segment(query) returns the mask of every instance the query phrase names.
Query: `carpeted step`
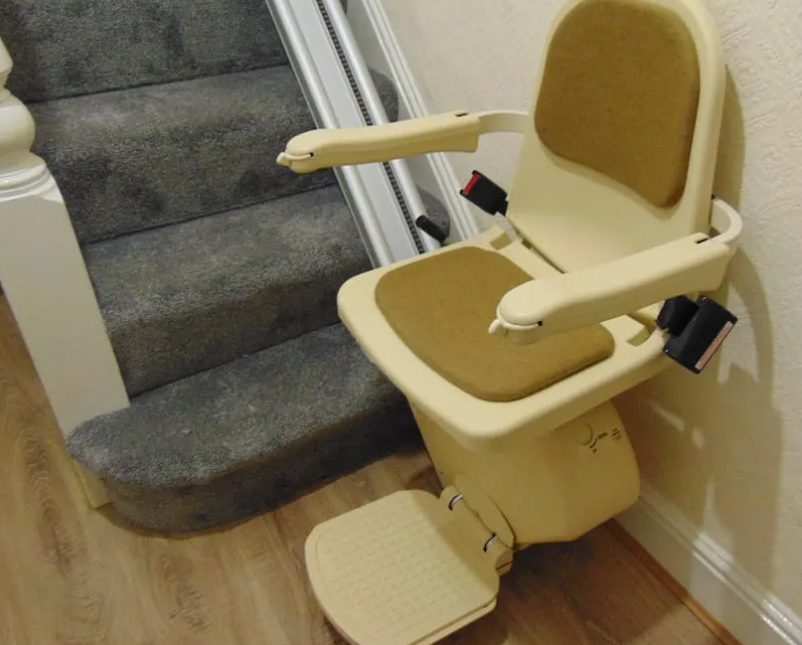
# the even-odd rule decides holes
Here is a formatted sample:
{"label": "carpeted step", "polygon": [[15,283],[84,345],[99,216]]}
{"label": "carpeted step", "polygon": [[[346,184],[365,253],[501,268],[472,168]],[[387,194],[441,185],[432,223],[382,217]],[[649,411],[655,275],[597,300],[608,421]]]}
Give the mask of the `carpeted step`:
{"label": "carpeted step", "polygon": [[32,107],[38,127],[35,151],[46,159],[63,192],[79,239],[85,243],[258,203],[334,182],[333,173],[323,172],[300,176],[276,165],[275,158],[291,135],[314,126],[290,67],[273,68],[43,103]]}
{"label": "carpeted step", "polygon": [[[85,246],[84,255],[129,394],[135,395],[337,321],[336,292],[346,279],[371,267],[348,208],[336,185],[213,216],[151,230]],[[429,194],[422,193],[429,217],[448,231],[448,217],[443,206]]]}
{"label": "carpeted step", "polygon": [[346,473],[384,455],[415,434],[413,420],[403,396],[368,362],[342,325],[328,327],[135,398],[131,408],[84,423],[68,439],[68,448],[78,461],[102,478],[117,512],[128,521],[143,528],[166,531],[187,531],[221,524],[263,511],[324,481]]}
{"label": "carpeted step", "polygon": [[[276,164],[275,158],[292,136],[314,126],[296,80],[288,66],[61,100],[31,106],[38,126],[35,151],[46,159],[62,190],[80,241],[85,243],[238,208],[334,183],[332,171],[298,175]],[[389,112],[395,115],[395,94],[388,80],[376,77]]]}
{"label": "carpeted step", "polygon": [[246,208],[89,245],[84,254],[129,394],[133,395],[267,347],[337,321],[336,292],[347,278],[371,267],[348,207],[336,185]]}
{"label": "carpeted step", "polygon": [[0,5],[0,33],[16,64],[8,88],[24,101],[37,101],[260,68],[286,63],[287,59],[264,0],[116,0],[4,0]]}

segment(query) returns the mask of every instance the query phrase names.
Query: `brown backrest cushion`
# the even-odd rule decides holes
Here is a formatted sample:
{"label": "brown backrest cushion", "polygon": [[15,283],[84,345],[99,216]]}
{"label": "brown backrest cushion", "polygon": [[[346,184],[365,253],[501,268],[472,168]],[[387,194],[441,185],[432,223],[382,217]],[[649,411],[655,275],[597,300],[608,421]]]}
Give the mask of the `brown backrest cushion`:
{"label": "brown backrest cushion", "polygon": [[612,336],[601,324],[557,335],[530,345],[516,345],[501,337],[488,335],[488,327],[494,319],[498,302],[507,291],[533,278],[511,261],[497,253],[473,247],[466,247],[433,255],[390,271],[381,278],[375,292],[377,304],[394,331],[413,352],[439,374],[464,391],[478,398],[491,401],[512,401],[526,397],[584,368],[610,356],[615,348]]}
{"label": "brown backrest cushion", "polygon": [[685,24],[674,12],[644,0],[586,0],[569,12],[557,29],[550,43],[535,112],[536,129],[543,144],[554,154],[600,172],[630,188],[657,207],[671,207],[679,201],[684,191],[698,104],[700,79],[696,48]]}

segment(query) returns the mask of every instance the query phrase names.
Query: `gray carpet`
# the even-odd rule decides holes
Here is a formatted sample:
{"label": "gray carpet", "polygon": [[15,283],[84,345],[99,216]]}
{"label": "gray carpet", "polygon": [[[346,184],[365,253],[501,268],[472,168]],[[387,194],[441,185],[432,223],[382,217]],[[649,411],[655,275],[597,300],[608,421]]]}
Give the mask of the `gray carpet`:
{"label": "gray carpet", "polygon": [[[132,404],[128,409],[83,423],[67,438],[70,453],[104,480],[116,513],[132,525],[164,531],[189,531],[223,524],[263,511],[316,485],[368,463],[415,435],[413,420],[402,396],[372,367],[337,320],[336,291],[348,277],[370,268],[367,256],[332,171],[299,176],[274,163],[289,138],[314,126],[262,0],[142,0],[5,0],[0,8],[0,30],[17,64],[9,86],[30,102],[37,124],[36,151],[46,159],[64,194]],[[388,79],[375,77],[389,116],[397,116],[397,98]],[[440,205],[425,195],[429,216],[448,230],[448,217]]]}
{"label": "gray carpet", "polygon": [[[275,158],[292,136],[314,126],[297,83],[288,65],[273,68],[61,100],[31,106],[38,127],[35,151],[47,160],[62,190],[80,240],[84,243],[246,206],[334,183],[334,175],[328,171],[299,176],[275,164]],[[391,114],[397,113],[394,93],[386,79],[376,77]]]}
{"label": "gray carpet", "polygon": [[69,438],[68,447],[77,460],[104,479],[117,511],[135,525],[157,530],[182,531],[220,524],[264,509],[363,463],[368,454],[372,459],[385,454],[414,435],[414,425],[404,398],[377,372],[341,325],[326,327],[236,362],[199,374],[135,398],[131,409],[92,420]]}
{"label": "gray carpet", "polygon": [[[134,395],[267,347],[337,321],[336,292],[346,278],[371,268],[352,217],[336,185],[233,211],[88,245],[84,254],[129,394]],[[433,196],[422,193],[429,217],[447,229],[448,216]]]}
{"label": "gray carpet", "polygon": [[65,0],[3,0],[0,4],[0,32],[14,59],[15,67],[8,88],[26,102],[44,100],[253,69],[287,63],[286,57],[263,0]]}
{"label": "gray carpet", "polygon": [[346,278],[371,268],[351,215],[336,185],[235,211],[91,245],[85,254],[129,394],[137,394],[337,321],[336,292]]}

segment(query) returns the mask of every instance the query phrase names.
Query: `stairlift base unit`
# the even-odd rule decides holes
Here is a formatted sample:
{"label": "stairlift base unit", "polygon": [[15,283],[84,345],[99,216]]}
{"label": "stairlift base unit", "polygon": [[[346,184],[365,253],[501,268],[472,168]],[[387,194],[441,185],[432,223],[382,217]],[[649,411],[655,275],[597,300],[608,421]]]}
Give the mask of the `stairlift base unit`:
{"label": "stairlift base unit", "polygon": [[541,437],[532,437],[507,452],[479,453],[466,449],[418,409],[413,408],[429,453],[444,489],[440,499],[422,490],[401,491],[320,524],[310,534],[305,547],[306,564],[314,593],[327,618],[348,641],[357,645],[424,645],[433,643],[493,610],[496,604],[500,576],[510,569],[513,551],[534,543],[572,540],[635,503],[639,492],[639,477],[635,458],[622,422],[610,402]]}
{"label": "stairlift base unit", "polygon": [[501,452],[478,452],[464,447],[448,432],[412,404],[427,450],[443,486],[456,486],[476,511],[480,513],[485,501],[493,503],[500,511],[515,537],[511,547],[520,548],[536,543],[567,541],[575,539],[631,506],[638,498],[640,487],[637,462],[625,428],[612,403],[608,402],[543,436],[521,434],[515,445]]}

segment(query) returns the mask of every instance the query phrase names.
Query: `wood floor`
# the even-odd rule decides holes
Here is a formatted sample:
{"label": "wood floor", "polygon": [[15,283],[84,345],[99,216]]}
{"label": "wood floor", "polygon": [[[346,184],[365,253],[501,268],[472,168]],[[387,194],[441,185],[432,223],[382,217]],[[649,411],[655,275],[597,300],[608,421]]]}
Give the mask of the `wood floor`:
{"label": "wood floor", "polygon": [[[323,645],[343,642],[328,626],[310,593],[304,573],[303,542],[314,524],[394,490],[413,487],[435,488],[427,458],[414,452],[393,457],[305,496],[277,511],[227,529],[189,537],[167,537],[134,532],[116,523],[111,513],[90,511],[84,502],[45,399],[4,302],[0,298],[0,645],[103,644]],[[611,645],[615,644],[700,645],[719,642],[605,526],[573,544],[536,547],[516,556],[512,572],[504,576],[497,611],[445,642],[464,645]]]}

